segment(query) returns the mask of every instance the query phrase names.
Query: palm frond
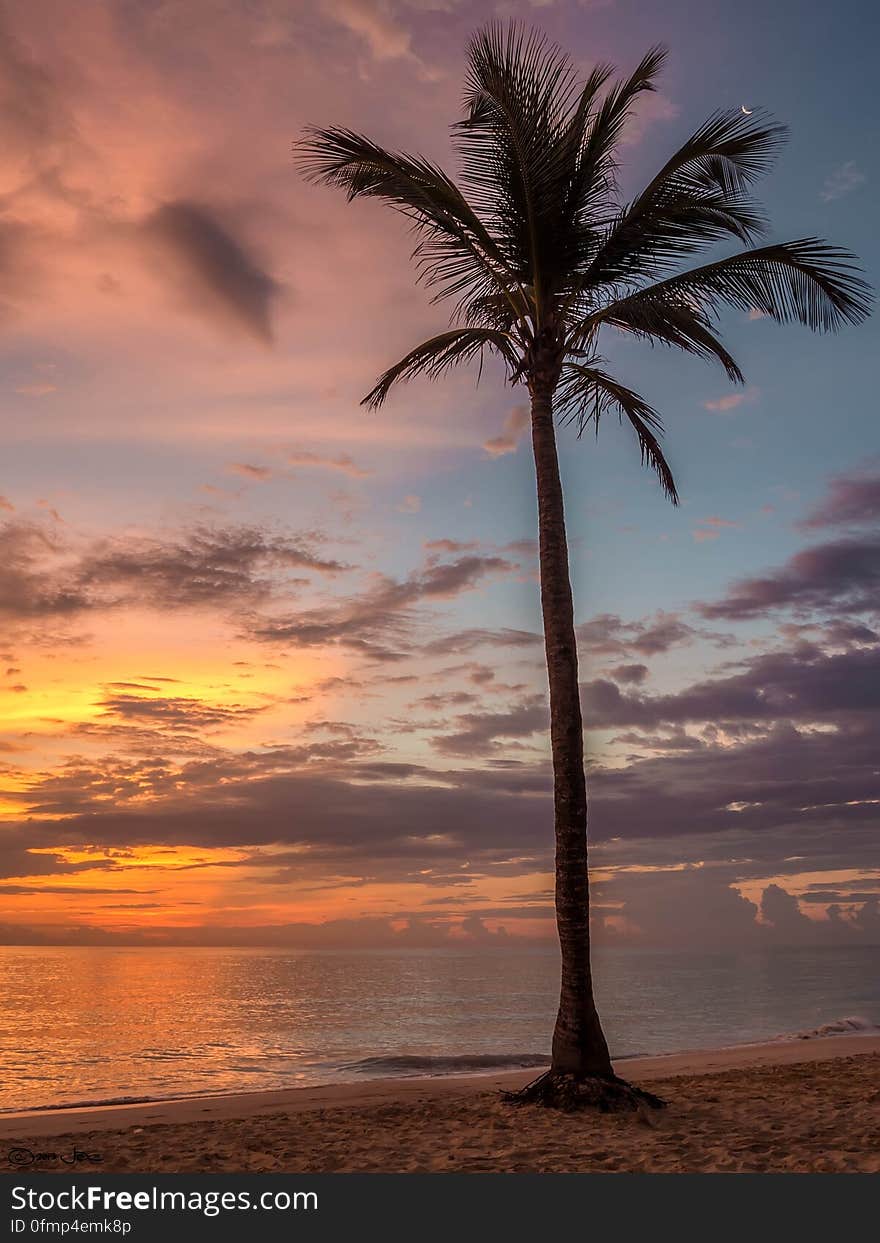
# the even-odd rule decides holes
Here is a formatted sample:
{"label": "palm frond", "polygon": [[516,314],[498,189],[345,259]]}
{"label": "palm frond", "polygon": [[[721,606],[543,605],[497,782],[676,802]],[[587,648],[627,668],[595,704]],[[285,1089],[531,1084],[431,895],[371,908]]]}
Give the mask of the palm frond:
{"label": "palm frond", "polygon": [[797,321],[816,331],[836,331],[845,323],[858,324],[869,315],[872,303],[871,288],[861,276],[852,253],[814,237],[750,249],[706,265],[667,278],[606,306],[594,318],[608,322],[621,312],[626,315],[633,303],[679,301],[706,316],[715,315],[723,304],[747,311],[757,310],[782,323]]}
{"label": "palm frond", "polygon": [[454,182],[443,171],[423,157],[391,152],[352,130],[335,127],[324,129],[310,128],[296,148],[297,160],[307,181],[343,188],[349,200],[359,197],[375,197],[385,201],[408,218],[421,239],[413,255],[423,284],[437,288],[436,300],[454,296],[481,296],[496,290],[517,290],[517,283],[512,276],[497,243]]}
{"label": "palm frond", "polygon": [[516,316],[515,311],[511,304],[512,298],[499,294],[488,294],[484,296],[471,299],[464,311],[463,318],[467,325],[495,328],[512,334],[517,332],[520,320],[530,315],[531,307],[525,298],[520,303],[520,318]]}
{"label": "palm frond", "polygon": [[590,107],[586,94],[599,88],[602,76],[598,73],[578,92],[572,61],[542,35],[515,23],[506,27],[494,22],[473,37],[468,48],[468,67],[464,100],[466,116],[454,129],[461,165],[462,182],[470,199],[497,237],[504,239],[504,257],[523,285],[530,289],[536,322],[541,320],[556,263],[554,259],[560,199],[572,175],[579,146],[572,139],[572,126],[581,109]]}
{"label": "palm frond", "polygon": [[619,284],[640,278],[661,276],[677,262],[719,241],[732,237],[746,244],[753,244],[766,230],[766,218],[759,206],[746,195],[727,192],[681,178],[668,183],[656,191],[650,204],[637,201],[613,221],[586,271],[573,273],[569,306],[598,286]]}
{"label": "palm frond", "polygon": [[771,119],[762,112],[746,115],[739,110],[719,110],[709,117],[666,163],[639,198],[650,200],[657,188],[680,176],[698,180],[728,192],[739,191],[769,172],[788,136],[788,127]]}
{"label": "palm frond", "polygon": [[582,348],[590,343],[601,325],[608,325],[649,341],[680,349],[700,358],[719,361],[732,382],[743,383],[744,378],[738,364],[712,330],[709,320],[694,307],[679,299],[650,297],[641,300],[638,293],[595,314],[572,329],[569,338],[573,349]]}
{"label": "palm frond", "polygon": [[[601,64],[594,67],[580,91],[578,99],[569,119],[560,136],[561,142],[569,146],[569,159],[576,158],[579,164],[590,129],[590,125],[595,112],[595,106],[600,91],[614,71],[611,65]],[[569,193],[576,198],[578,187],[574,182],[569,188]]]}
{"label": "palm frond", "polygon": [[787,134],[785,127],[761,117],[726,111],[714,114],[685,142],[630,205],[619,213],[586,270],[577,274],[572,284],[575,296],[595,285],[617,282],[639,276],[659,276],[677,260],[729,235],[750,245],[766,230],[766,215],[746,193],[747,185],[770,169]]}
{"label": "palm frond", "polygon": [[614,153],[635,102],[642,93],[656,91],[655,80],[667,56],[667,50],[658,44],[649,50],[629,78],[611,88],[595,113],[585,135],[571,192],[577,212],[588,219],[592,216],[597,202],[607,201],[609,194],[615,188],[616,166]]}
{"label": "palm frond", "polygon": [[449,330],[423,342],[382,375],[372,390],[362,400],[361,404],[373,409],[380,408],[394,384],[422,374],[434,379],[450,368],[470,361],[476,357],[481,357],[487,348],[500,355],[504,360],[510,374],[517,366],[519,361],[510,337],[504,332],[484,327],[469,327]]}
{"label": "palm frond", "polygon": [[557,404],[563,422],[576,422],[579,436],[592,421],[597,434],[601,417],[607,411],[616,409],[620,420],[627,418],[637,435],[642,463],[655,471],[665,495],[677,506],[679,498],[674,477],[658,440],[663,431],[662,421],[658,413],[634,391],[615,380],[595,364],[601,360],[593,358],[587,362],[565,361],[557,394]]}

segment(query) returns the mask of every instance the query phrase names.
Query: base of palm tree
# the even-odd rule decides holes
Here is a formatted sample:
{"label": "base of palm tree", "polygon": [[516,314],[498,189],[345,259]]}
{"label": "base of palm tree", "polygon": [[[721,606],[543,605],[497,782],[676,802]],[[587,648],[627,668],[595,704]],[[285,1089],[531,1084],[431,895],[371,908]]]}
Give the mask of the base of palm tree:
{"label": "base of palm tree", "polygon": [[592,1074],[580,1075],[551,1069],[521,1089],[502,1093],[504,1101],[516,1105],[535,1104],[567,1111],[591,1108],[604,1112],[623,1112],[665,1108],[667,1102],[653,1094],[637,1087],[614,1075]]}

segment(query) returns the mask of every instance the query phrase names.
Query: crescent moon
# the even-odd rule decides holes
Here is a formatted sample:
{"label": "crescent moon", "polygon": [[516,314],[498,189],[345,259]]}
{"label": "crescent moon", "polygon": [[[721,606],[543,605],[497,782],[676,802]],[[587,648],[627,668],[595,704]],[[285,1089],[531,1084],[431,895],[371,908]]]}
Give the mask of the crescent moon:
{"label": "crescent moon", "polygon": [[741,112],[745,115],[751,115],[754,110],[752,109],[748,109],[743,105],[741,105]]}

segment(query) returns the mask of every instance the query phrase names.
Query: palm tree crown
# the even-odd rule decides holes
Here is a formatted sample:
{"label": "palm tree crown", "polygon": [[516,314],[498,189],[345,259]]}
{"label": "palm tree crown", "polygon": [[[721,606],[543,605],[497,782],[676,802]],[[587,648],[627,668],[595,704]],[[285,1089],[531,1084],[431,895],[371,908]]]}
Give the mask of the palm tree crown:
{"label": "palm tree crown", "polygon": [[[452,300],[451,328],[423,342],[382,375],[363,403],[378,408],[395,382],[423,373],[432,377],[490,351],[503,359],[509,379],[551,392],[556,415],[583,428],[611,409],[630,422],[638,438],[643,460],[656,471],[666,495],[677,502],[675,480],[658,441],[663,429],[659,415],[644,399],[608,374],[597,347],[600,330],[607,326],[720,363],[732,381],[743,382],[742,372],[717,335],[717,314],[724,304],[826,332],[865,318],[871,297],[850,252],[813,237],[755,246],[767,227],[764,214],[749,193],[750,184],[769,169],[786,134],[785,127],[740,110],[716,112],[693,134],[631,203],[620,201],[615,152],[634,103],[643,92],[653,91],[666,51],[652,48],[627,80],[607,87],[612,69],[598,65],[582,84],[569,58],[537,32],[493,23],[470,40],[463,119],[452,128],[461,168],[458,183],[425,158],[392,152],[346,128],[310,129],[297,150],[304,173],[312,181],[342,187],[350,197],[377,197],[409,217],[418,239],[413,258],[435,301]],[[736,254],[681,271],[681,262],[727,237],[746,245]]]}

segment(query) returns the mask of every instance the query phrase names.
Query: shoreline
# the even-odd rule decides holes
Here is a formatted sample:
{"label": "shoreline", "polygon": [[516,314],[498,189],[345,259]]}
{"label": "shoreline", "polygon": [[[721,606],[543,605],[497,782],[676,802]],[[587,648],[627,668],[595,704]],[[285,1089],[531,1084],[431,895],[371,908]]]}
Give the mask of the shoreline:
{"label": "shoreline", "polygon": [[[133,1102],[47,1106],[0,1113],[0,1140],[100,1132],[135,1127],[153,1127],[240,1121],[283,1113],[290,1116],[316,1111],[357,1109],[439,1101],[517,1089],[538,1076],[544,1068],[535,1067],[454,1074],[400,1076],[331,1084],[145,1099]],[[868,1032],[743,1044],[714,1049],[616,1059],[616,1067],[634,1081],[651,1081],[719,1075],[729,1071],[792,1067],[880,1053],[880,1033]]]}

